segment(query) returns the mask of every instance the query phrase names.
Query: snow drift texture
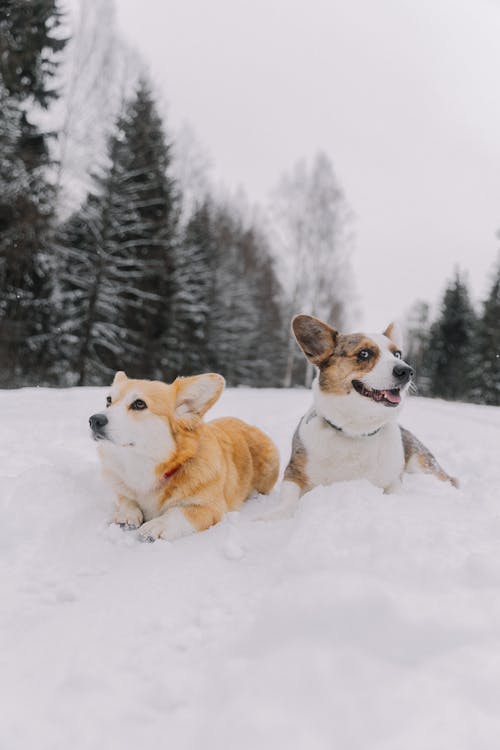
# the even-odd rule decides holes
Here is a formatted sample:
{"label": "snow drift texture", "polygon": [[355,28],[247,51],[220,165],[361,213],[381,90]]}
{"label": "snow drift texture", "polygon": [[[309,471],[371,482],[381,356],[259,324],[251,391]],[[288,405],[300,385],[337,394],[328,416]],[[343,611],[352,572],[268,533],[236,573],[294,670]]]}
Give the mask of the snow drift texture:
{"label": "snow drift texture", "polygon": [[[32,390],[0,393],[0,488],[2,515],[0,530],[0,687],[0,747],[10,750],[77,750],[139,747],[322,750],[340,749],[443,750],[497,748],[500,731],[500,510],[499,409],[412,399],[401,422],[414,431],[463,482],[459,492],[428,477],[408,476],[401,495],[387,496],[363,481],[319,488],[305,497],[295,518],[277,523],[254,520],[278,498],[257,498],[207,532],[172,543],[140,544],[133,534],[107,525],[112,499],[100,476],[96,454],[87,432],[87,417],[102,406],[105,392],[99,389]],[[239,389],[227,392],[211,414],[239,416],[264,428],[278,443],[286,461],[293,428],[311,400],[308,392]]]}

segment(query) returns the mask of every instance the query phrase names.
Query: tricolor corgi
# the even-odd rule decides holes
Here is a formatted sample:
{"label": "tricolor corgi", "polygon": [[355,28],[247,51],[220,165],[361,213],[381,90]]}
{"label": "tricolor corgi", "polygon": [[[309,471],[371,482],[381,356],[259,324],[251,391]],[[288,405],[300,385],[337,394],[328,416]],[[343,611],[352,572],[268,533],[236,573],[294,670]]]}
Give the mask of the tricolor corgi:
{"label": "tricolor corgi", "polygon": [[297,315],[292,322],[294,335],[305,356],[317,369],[317,377],[313,384],[313,405],[301,420],[294,434],[290,460],[284,474],[278,511],[273,516],[280,517],[291,515],[301,495],[318,485],[328,485],[337,481],[365,478],[386,492],[393,492],[399,488],[403,472],[421,472],[434,474],[437,478],[458,486],[457,480],[447,474],[428,450],[407,430],[399,426],[397,421],[413,375],[413,370],[402,358],[402,337],[397,326],[392,324],[381,334],[341,334],[322,321],[307,315]]}
{"label": "tricolor corgi", "polygon": [[218,522],[227,511],[235,510],[254,492],[269,493],[277,481],[279,469],[278,449],[262,431],[235,418],[221,418],[205,424],[202,417],[219,397],[225,385],[224,378],[216,373],[176,379],[171,385],[156,381],[128,379],[124,372],[117,372],[106,400],[106,411],[90,416],[91,435],[98,443],[98,451],[104,473],[115,489],[117,501],[113,521],[126,528],[137,529],[142,541],[153,541],[159,538],[171,540],[209,527]]}

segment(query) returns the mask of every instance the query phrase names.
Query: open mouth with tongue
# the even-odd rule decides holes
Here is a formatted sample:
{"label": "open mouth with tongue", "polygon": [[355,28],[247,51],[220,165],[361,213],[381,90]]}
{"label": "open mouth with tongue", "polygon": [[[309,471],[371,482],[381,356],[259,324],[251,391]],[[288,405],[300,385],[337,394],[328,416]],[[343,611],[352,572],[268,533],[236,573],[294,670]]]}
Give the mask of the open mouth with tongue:
{"label": "open mouth with tongue", "polygon": [[371,389],[358,380],[353,380],[352,384],[355,390],[361,395],[371,399],[378,403],[382,403],[384,406],[395,407],[401,403],[401,398],[400,389],[397,388],[382,390]]}

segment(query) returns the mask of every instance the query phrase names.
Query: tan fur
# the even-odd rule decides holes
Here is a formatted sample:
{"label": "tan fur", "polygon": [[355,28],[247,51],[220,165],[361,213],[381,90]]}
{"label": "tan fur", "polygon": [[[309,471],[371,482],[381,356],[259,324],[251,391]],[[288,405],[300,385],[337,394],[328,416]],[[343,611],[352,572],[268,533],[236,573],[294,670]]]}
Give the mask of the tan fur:
{"label": "tan fur", "polygon": [[[308,315],[297,315],[292,322],[292,329],[298,343],[309,361],[319,368],[319,384],[322,391],[334,394],[347,394],[352,392],[352,379],[360,379],[375,367],[380,355],[380,350],[376,343],[362,333],[341,334],[323,321]],[[374,354],[368,361],[357,361],[357,354],[364,349],[368,349]]]}
{"label": "tan fur", "polygon": [[391,322],[384,331],[383,334],[384,335],[388,338],[392,340],[394,340],[394,336],[395,324],[394,322]]}
{"label": "tan fur", "polygon": [[[275,445],[262,431],[235,418],[220,418],[204,424],[202,416],[218,398],[224,386],[224,379],[219,375],[179,378],[170,385],[161,382],[129,380],[122,373],[118,373],[113,384],[116,404],[133,392],[139,392],[147,404],[147,410],[130,412],[130,419],[147,419],[150,413],[160,417],[168,423],[175,443],[175,450],[156,466],[155,502],[158,509],[158,515],[162,515],[171,508],[180,507],[186,519],[199,531],[206,529],[219,521],[227,511],[235,510],[255,491],[266,494],[270,492],[277,480],[279,469],[279,456]],[[113,477],[118,496],[118,517],[123,516],[123,523],[137,527],[137,508],[141,503],[141,498],[135,496],[134,490],[123,486],[123,477]],[[186,395],[197,378],[216,378],[214,396],[195,409]]]}
{"label": "tan fur", "polygon": [[298,343],[308,360],[313,364],[319,367],[326,362],[333,353],[337,343],[338,333],[330,326],[316,318],[308,315],[296,315],[292,322],[292,329],[295,337]]}
{"label": "tan fur", "polygon": [[[236,418],[221,418],[206,424],[186,427],[180,420],[171,422],[178,450],[172,458],[157,467],[161,511],[169,506],[182,503],[185,498],[196,498],[196,505],[191,508],[189,518],[200,531],[221,519],[225,512],[237,509],[255,490],[264,494],[271,491],[278,477],[279,463],[275,446],[264,433]],[[162,476],[177,465],[181,467],[169,478],[162,481]],[[210,523],[205,522],[210,516]]]}
{"label": "tan fur", "polygon": [[396,323],[390,323],[389,325],[383,333],[383,334],[393,342],[389,348],[393,353],[397,353],[400,349],[399,345],[395,343],[395,335]]}
{"label": "tan fur", "polygon": [[[337,346],[334,353],[320,370],[319,375],[319,383],[322,390],[328,393],[347,394],[352,391],[352,379],[360,379],[373,369],[379,359],[380,353],[378,346],[369,338],[361,334],[351,334],[349,335],[338,335]],[[368,361],[357,361],[357,354],[364,349],[368,349],[375,354]]]}

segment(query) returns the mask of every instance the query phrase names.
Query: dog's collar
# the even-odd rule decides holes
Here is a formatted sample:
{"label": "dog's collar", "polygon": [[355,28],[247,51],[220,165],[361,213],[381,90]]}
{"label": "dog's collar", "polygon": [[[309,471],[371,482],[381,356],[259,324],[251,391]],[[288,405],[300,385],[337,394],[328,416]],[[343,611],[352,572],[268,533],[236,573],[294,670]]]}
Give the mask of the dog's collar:
{"label": "dog's collar", "polygon": [[[317,416],[321,416],[322,420],[328,425],[337,431],[342,433],[346,433],[343,428],[335,424],[323,416],[318,414],[314,409],[305,422],[307,423],[313,418]],[[348,436],[353,437],[368,437],[376,435],[382,428],[382,426],[371,432],[367,433],[363,433],[352,435],[347,434]]]}
{"label": "dog's collar", "polygon": [[[352,437],[368,437],[376,435],[382,428],[382,426],[371,432],[367,433],[363,433],[352,435]],[[336,425],[324,417],[322,417],[327,424],[334,429],[339,432],[345,432],[344,429]]]}
{"label": "dog's collar", "polygon": [[163,479],[167,479],[171,477],[181,468],[182,464],[178,464],[173,467],[167,471],[163,473]]}

